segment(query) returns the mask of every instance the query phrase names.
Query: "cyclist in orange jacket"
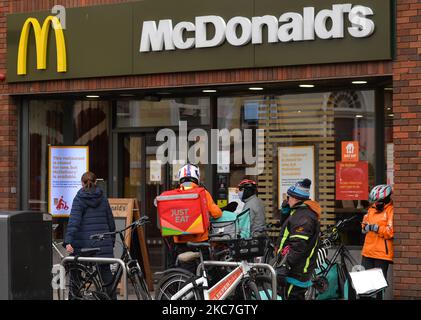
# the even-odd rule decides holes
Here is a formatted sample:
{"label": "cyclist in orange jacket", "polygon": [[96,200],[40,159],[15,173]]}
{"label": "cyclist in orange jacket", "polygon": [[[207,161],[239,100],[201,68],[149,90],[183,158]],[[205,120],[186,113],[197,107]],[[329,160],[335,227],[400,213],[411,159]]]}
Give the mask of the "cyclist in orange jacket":
{"label": "cyclist in orange jacket", "polygon": [[387,279],[387,272],[389,264],[393,262],[393,239],[394,235],[393,222],[394,209],[392,200],[391,199],[392,189],[390,185],[378,185],[372,189],[369,196],[369,200],[372,205],[363,219],[362,224],[362,232],[366,235],[362,253],[362,264],[365,269],[377,268],[381,268],[386,279]]}
{"label": "cyclist in orange jacket", "polygon": [[[178,173],[179,183],[180,181],[180,187],[186,190],[200,187],[200,169],[196,166],[191,164],[187,164],[180,169]],[[208,240],[209,233],[207,229],[205,232],[201,234],[184,235],[178,236],[174,236],[174,242],[176,245],[175,250],[177,255],[187,251],[191,251],[191,249],[186,246],[186,242],[203,242]],[[210,214],[213,218],[218,218],[222,216],[222,212],[220,208],[216,205],[212,198],[211,194],[205,189],[208,209]],[[195,273],[196,263],[181,263],[181,267]]]}

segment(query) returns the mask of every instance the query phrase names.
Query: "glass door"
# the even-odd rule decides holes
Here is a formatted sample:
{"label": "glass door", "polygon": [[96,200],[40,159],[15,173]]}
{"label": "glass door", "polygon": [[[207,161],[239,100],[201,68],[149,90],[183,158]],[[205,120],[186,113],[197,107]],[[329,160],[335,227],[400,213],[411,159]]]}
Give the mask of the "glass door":
{"label": "glass door", "polygon": [[158,145],[154,135],[144,134],[129,134],[124,136],[123,141],[123,197],[128,198],[137,198],[140,202],[141,212],[149,217],[152,222],[146,226],[145,232],[150,258],[152,272],[163,270],[165,266],[165,252],[164,243],[158,228],[157,211],[154,202],[155,197],[161,193],[169,187],[169,183],[167,177],[167,165],[158,166],[155,164],[156,152]]}

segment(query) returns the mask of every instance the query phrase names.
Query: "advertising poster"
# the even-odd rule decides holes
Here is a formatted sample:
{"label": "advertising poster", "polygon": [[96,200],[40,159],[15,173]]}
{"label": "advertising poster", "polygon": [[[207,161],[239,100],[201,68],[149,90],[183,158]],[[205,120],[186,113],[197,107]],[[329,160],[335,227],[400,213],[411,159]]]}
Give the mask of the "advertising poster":
{"label": "advertising poster", "polygon": [[81,178],[83,174],[89,170],[89,147],[85,146],[49,146],[49,199],[48,203],[49,211],[52,215],[69,215],[71,210],[71,206],[74,198],[81,187]]}
{"label": "advertising poster", "polygon": [[368,200],[368,162],[364,161],[356,162],[341,162],[337,161],[336,164],[336,200]]}
{"label": "advertising poster", "polygon": [[162,169],[161,171],[162,166],[162,162],[158,160],[153,160],[151,161],[150,162],[150,182],[157,182],[161,183],[162,177]]}
{"label": "advertising poster", "polygon": [[359,142],[357,141],[343,141],[342,144],[342,162],[358,162],[359,160]]}
{"label": "advertising poster", "polygon": [[278,205],[281,206],[283,200],[286,199],[288,188],[297,182],[306,178],[310,179],[312,182],[310,190],[310,198],[315,200],[315,173],[314,150],[314,146],[296,146],[292,147],[278,147]]}

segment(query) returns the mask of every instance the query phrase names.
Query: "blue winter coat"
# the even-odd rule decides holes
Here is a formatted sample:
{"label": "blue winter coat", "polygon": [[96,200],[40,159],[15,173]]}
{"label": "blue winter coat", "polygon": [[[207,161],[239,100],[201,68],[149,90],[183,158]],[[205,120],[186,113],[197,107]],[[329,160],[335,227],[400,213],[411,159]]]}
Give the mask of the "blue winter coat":
{"label": "blue winter coat", "polygon": [[115,221],[108,201],[99,187],[96,187],[92,192],[86,191],[83,188],[79,190],[73,201],[65,238],[64,245],[71,244],[77,254],[81,248],[101,248],[101,251],[95,256],[102,257],[114,257],[113,251],[114,243],[114,239],[107,238],[101,241],[89,239],[91,235],[99,233],[111,232],[115,231]]}

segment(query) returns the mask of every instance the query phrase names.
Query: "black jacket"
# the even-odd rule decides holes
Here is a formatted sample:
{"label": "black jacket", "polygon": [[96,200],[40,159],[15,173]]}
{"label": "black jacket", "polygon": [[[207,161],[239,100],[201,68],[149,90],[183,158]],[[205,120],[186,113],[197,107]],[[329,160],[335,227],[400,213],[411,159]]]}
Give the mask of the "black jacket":
{"label": "black jacket", "polygon": [[99,233],[111,232],[115,231],[115,223],[113,215],[107,199],[103,195],[102,191],[98,186],[91,192],[85,191],[84,189],[80,189],[73,201],[65,238],[64,245],[71,244],[77,254],[81,248],[87,248],[98,247],[102,250],[96,255],[99,257],[114,257],[113,250],[114,244],[114,240],[109,238],[99,241],[90,239],[91,235]]}
{"label": "black jacket", "polygon": [[299,203],[293,207],[290,215],[286,220],[283,225],[280,232],[280,251],[289,245],[289,252],[287,258],[287,264],[291,269],[288,276],[304,282],[309,280],[314,269],[316,261],[320,228],[319,217],[321,213],[320,205],[313,201],[308,201]]}

